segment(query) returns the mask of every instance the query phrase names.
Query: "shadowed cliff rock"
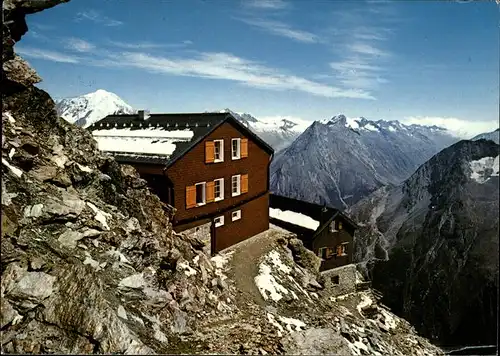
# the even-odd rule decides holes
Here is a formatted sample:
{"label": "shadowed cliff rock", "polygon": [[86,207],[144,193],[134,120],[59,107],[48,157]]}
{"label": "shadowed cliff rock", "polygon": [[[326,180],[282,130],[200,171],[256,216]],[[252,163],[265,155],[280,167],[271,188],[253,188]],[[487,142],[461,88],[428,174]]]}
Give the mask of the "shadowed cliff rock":
{"label": "shadowed cliff rock", "polygon": [[409,319],[417,329],[425,335],[444,345],[495,345],[497,338],[497,318],[499,203],[498,159],[500,146],[493,142],[482,139],[477,141],[461,141],[443,150],[424,164],[407,180],[399,186],[383,188],[352,207],[363,227],[356,241],[357,259],[364,262],[372,273],[373,286],[384,293],[384,300],[397,314]]}

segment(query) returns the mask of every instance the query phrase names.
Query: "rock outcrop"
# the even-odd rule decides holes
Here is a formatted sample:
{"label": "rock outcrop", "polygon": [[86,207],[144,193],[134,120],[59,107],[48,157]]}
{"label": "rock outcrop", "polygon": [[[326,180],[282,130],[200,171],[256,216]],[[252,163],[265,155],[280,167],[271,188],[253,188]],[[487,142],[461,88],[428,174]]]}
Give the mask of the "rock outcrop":
{"label": "rock outcrop", "polygon": [[[340,299],[331,298],[316,279],[316,260],[297,243],[292,242],[290,249],[275,243],[273,252],[256,261],[265,278],[273,277],[290,292],[281,302],[244,299],[233,281],[238,278],[250,278],[250,284],[259,292],[252,276],[231,276],[231,253],[209,257],[202,252],[198,242],[185,234],[174,234],[170,222],[174,209],[164,204],[154,195],[132,167],[119,165],[111,158],[100,153],[90,133],[65,121],[57,116],[53,100],[47,93],[32,85],[41,79],[13,50],[13,46],[27,30],[24,16],[65,1],[8,0],[3,2],[4,26],[3,70],[6,80],[2,82],[2,148],[1,337],[2,353],[115,353],[138,354],[163,353],[298,353],[325,352],[361,354],[371,352],[398,354],[441,354],[439,350],[417,335],[404,320],[395,322],[393,315],[373,304],[372,320],[362,314],[369,296],[347,296],[343,305]],[[357,312],[356,300],[364,301]],[[293,253],[303,266],[294,263]]]}

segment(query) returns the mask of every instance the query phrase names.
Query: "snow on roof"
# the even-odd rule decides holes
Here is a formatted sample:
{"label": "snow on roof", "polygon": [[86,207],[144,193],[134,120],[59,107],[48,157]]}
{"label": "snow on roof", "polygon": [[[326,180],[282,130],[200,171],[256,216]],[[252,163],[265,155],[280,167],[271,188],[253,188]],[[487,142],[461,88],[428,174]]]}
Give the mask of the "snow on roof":
{"label": "snow on roof", "polygon": [[132,130],[129,128],[118,128],[98,130],[95,130],[91,133],[95,136],[129,137],[157,138],[161,138],[184,139],[186,142],[192,139],[194,135],[193,131],[188,129],[184,130],[166,130],[159,128],[151,127],[153,128]]}
{"label": "snow on roof", "polygon": [[99,150],[107,152],[118,152],[144,154],[153,154],[169,156],[176,150],[176,146],[174,142],[178,142],[178,140],[167,139],[149,138],[119,137],[96,136],[95,138],[98,144]]}
{"label": "snow on roof", "polygon": [[172,155],[176,148],[176,142],[184,142],[189,141],[193,138],[194,134],[193,130],[180,130],[176,129],[171,131],[158,128],[153,128],[132,130],[129,128],[118,129],[117,127],[112,129],[96,130],[92,132],[98,144],[98,148],[102,151],[111,152],[122,152],[142,154],[154,154],[166,156]]}
{"label": "snow on roof", "polygon": [[270,217],[279,220],[286,222],[306,228],[314,231],[318,229],[319,225],[319,221],[315,220],[307,215],[287,210],[283,211],[279,209],[271,208],[269,210]]}

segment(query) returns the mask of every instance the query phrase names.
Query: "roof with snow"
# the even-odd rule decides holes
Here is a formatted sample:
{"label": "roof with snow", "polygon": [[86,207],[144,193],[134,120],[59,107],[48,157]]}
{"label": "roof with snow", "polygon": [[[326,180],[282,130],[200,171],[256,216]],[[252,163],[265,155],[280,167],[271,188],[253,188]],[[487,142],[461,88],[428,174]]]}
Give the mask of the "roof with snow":
{"label": "roof with snow", "polygon": [[247,136],[252,139],[262,148],[270,154],[274,153],[273,149],[255,134],[242,124],[230,113],[180,113],[178,114],[150,114],[145,120],[138,114],[132,114],[110,115],[88,127],[98,143],[99,149],[112,155],[120,162],[157,164],[162,165],[170,165],[189,151],[223,123],[229,122],[235,126]]}
{"label": "roof with snow", "polygon": [[345,214],[339,210],[330,206],[311,203],[300,200],[272,194],[270,194],[269,204],[270,208],[269,213],[272,220],[279,225],[279,221],[283,223],[289,228],[291,224],[295,226],[300,230],[306,229],[314,232],[313,236],[323,230],[324,227],[328,225],[331,220],[338,216],[340,216],[354,228],[357,228],[357,224]]}

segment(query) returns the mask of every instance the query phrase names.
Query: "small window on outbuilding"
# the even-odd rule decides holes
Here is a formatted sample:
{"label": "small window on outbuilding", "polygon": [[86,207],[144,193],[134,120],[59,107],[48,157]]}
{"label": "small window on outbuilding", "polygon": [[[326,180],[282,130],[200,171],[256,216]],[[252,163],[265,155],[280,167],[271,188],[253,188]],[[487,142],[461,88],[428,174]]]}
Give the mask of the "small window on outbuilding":
{"label": "small window on outbuilding", "polygon": [[332,276],[331,280],[334,285],[338,285],[340,284],[339,281],[339,277],[337,274],[336,276]]}

